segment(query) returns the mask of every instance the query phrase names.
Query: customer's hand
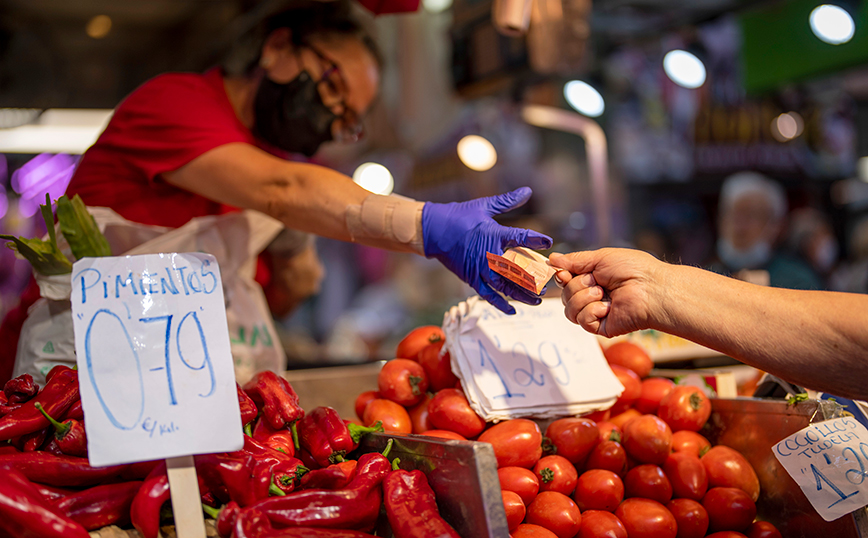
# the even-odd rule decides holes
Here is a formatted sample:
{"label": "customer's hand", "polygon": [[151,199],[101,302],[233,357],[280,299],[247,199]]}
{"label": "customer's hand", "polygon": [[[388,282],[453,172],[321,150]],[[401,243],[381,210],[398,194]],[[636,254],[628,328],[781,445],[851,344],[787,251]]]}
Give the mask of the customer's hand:
{"label": "customer's hand", "polygon": [[664,264],[652,256],[642,251],[622,249],[602,249],[594,251],[582,251],[564,255],[555,253],[548,258],[553,266],[560,269],[555,275],[556,282],[563,288],[562,297],[567,318],[592,333],[612,337],[649,327],[653,319],[663,311],[660,293]]}

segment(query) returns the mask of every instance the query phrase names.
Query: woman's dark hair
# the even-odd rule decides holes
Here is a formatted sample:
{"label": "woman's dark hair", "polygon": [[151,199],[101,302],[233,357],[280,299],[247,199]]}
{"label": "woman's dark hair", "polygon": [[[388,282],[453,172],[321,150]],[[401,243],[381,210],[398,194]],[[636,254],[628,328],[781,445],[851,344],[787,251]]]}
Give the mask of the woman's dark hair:
{"label": "woman's dark hair", "polygon": [[353,0],[304,0],[292,3],[293,7],[273,14],[265,18],[238,41],[222,63],[224,72],[229,75],[244,75],[252,73],[258,65],[265,40],[274,31],[283,28],[289,29],[293,46],[303,46],[315,37],[349,37],[359,39],[374,57],[378,65],[382,67],[382,55],[370,32],[356,11]]}

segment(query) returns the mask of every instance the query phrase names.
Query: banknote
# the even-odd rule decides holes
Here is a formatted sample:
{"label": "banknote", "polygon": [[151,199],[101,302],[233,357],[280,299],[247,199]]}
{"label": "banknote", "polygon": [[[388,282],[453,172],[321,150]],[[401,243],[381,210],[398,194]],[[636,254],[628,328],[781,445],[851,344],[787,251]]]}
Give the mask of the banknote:
{"label": "banknote", "polygon": [[539,295],[546,284],[556,271],[549,263],[546,257],[532,250],[522,247],[516,247],[505,251],[503,256],[490,253],[486,253],[489,266],[493,271],[533,293]]}

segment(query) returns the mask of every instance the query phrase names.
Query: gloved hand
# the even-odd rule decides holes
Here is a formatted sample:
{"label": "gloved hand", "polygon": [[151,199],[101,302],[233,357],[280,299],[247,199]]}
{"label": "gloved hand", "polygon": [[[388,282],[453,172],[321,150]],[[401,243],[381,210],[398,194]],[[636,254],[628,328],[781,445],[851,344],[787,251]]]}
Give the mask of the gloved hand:
{"label": "gloved hand", "polygon": [[552,238],[531,230],[503,227],[490,217],[514,209],[526,203],[532,193],[531,188],[523,187],[509,193],[457,203],[441,204],[427,202],[423,208],[422,227],[425,257],[435,258],[478,292],[480,296],[505,313],[514,314],[515,310],[498,292],[524,303],[533,305],[540,304],[540,298],[490,270],[487,263],[486,252],[502,255],[504,249],[519,246],[535,249],[551,248]]}

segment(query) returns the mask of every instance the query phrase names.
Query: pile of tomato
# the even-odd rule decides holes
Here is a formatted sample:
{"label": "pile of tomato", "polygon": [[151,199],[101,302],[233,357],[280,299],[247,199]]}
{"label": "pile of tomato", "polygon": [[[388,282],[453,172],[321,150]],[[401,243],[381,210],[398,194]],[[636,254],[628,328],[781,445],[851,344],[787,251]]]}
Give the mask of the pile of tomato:
{"label": "pile of tomato", "polygon": [[630,342],[619,342],[603,350],[608,362],[625,389],[611,409],[583,417],[570,417],[554,420],[542,431],[536,421],[518,418],[488,425],[470,406],[449,366],[450,356],[443,348],[445,337],[438,327],[428,326],[415,329],[398,345],[397,358],[385,364],[378,378],[378,390],[363,393],[356,399],[356,412],[365,425],[381,420],[387,432],[487,442],[493,445],[510,536],[514,538],[780,538],[780,532],[769,522],[755,521],[760,485],[755,471],[738,451],[722,445],[714,446],[699,433],[711,414],[711,402],[699,387],[677,385],[669,379],[649,376],[653,363],[643,350]]}

